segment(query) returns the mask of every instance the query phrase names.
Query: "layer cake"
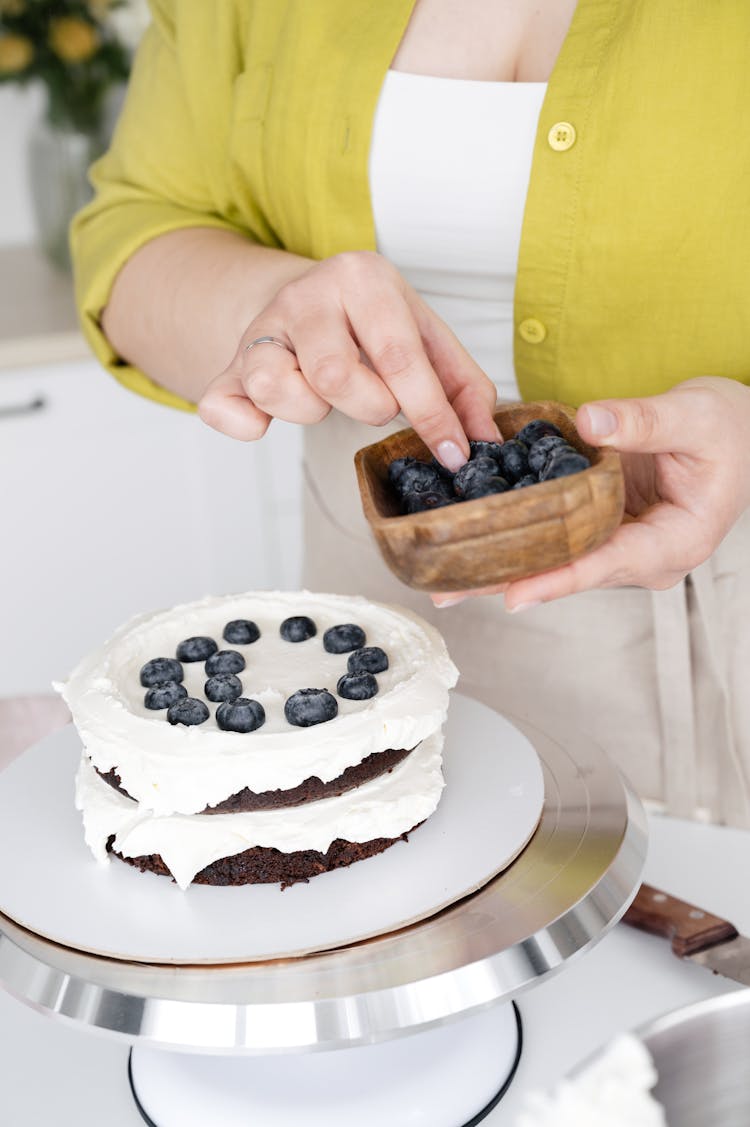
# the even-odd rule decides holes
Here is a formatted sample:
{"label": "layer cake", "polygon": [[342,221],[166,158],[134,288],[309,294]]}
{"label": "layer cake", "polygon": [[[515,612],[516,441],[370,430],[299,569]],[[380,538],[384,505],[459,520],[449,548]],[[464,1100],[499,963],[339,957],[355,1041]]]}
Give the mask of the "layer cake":
{"label": "layer cake", "polygon": [[137,618],[120,629],[102,648],[81,661],[61,690],[85,745],[76,782],[76,804],[82,812],[86,842],[99,862],[114,855],[143,870],[172,876],[182,889],[191,883],[234,884],[279,882],[283,886],[373,855],[402,839],[436,810],[442,789],[442,735],[450,690],[458,677],[439,632],[411,612],[358,598],[300,592],[262,592],[208,599]]}

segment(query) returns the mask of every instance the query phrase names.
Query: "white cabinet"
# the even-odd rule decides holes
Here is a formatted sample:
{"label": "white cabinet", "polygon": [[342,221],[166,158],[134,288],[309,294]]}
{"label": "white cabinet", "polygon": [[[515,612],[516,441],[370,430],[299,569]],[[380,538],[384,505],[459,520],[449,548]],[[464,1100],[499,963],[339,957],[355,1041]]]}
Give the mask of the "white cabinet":
{"label": "white cabinet", "polygon": [[94,362],[90,361],[0,372],[0,696],[48,689],[51,680],[64,678],[77,659],[133,614],[216,593],[268,587],[291,588],[298,586],[301,536],[300,517],[301,445],[299,428],[275,422],[261,443],[241,444],[208,429],[195,417],[145,400],[124,390]]}

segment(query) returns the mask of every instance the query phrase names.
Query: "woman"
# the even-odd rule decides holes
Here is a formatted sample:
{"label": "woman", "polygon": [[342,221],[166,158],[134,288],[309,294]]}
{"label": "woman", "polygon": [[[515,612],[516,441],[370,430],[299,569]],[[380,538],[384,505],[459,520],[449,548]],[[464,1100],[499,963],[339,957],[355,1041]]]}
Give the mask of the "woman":
{"label": "woman", "polygon": [[397,584],[380,563],[363,525],[349,462],[354,449],[374,439],[371,426],[414,424],[437,457],[453,469],[468,455],[467,438],[492,438],[494,397],[552,398],[577,405],[582,437],[623,450],[631,517],[606,545],[572,566],[510,585],[503,600],[438,593],[439,621],[468,689],[498,707],[565,734],[594,736],[612,754],[643,796],[679,815],[750,825],[750,717],[741,678],[750,666],[750,583],[745,562],[750,554],[750,343],[748,301],[750,143],[741,124],[750,86],[745,60],[750,12],[738,1],[564,0],[537,5],[528,0],[314,0],[228,0],[220,6],[157,0],[112,149],[95,170],[96,198],[74,225],[79,303],[93,349],[127,386],[176,406],[197,403],[203,421],[241,440],[259,439],[274,416],[306,425],[306,584],[410,603],[423,613],[427,601]]}

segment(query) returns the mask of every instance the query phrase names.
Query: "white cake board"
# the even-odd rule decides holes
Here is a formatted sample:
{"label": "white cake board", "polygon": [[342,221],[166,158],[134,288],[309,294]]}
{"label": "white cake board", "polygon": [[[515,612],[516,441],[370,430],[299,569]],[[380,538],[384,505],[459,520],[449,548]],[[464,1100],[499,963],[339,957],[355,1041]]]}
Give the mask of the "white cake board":
{"label": "white cake board", "polygon": [[280,891],[278,884],[231,887],[192,886],[184,893],[165,877],[140,872],[116,859],[102,867],[85,847],[80,816],[73,806],[74,777],[82,746],[71,726],[46,738],[0,773],[0,891],[0,911],[40,936],[79,950],[125,960],[152,963],[233,963],[294,956],[339,947],[398,929],[432,915],[480,888],[511,863],[532,837],[543,811],[544,785],[541,764],[531,744],[516,728],[486,706],[453,694],[446,731],[444,773],[447,782],[438,810],[404,842],[399,842],[380,855]]}

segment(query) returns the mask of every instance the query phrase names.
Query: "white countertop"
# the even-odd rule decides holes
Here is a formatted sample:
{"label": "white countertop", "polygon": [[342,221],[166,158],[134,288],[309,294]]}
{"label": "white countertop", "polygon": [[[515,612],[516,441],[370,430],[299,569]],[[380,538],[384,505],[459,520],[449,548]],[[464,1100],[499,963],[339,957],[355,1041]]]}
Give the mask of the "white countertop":
{"label": "white countertop", "polygon": [[0,372],[4,369],[90,358],[90,352],[79,328],[74,302],[72,277],[52,266],[37,248],[29,245],[0,247]]}
{"label": "white countertop", "polygon": [[[550,1087],[570,1068],[621,1030],[632,1028],[668,1010],[737,988],[696,965],[679,962],[671,953],[667,942],[619,925],[594,948],[567,963],[563,971],[518,998],[524,1025],[524,1054],[509,1094],[484,1121],[488,1127],[511,1127],[526,1091]],[[0,1042],[4,1046],[0,1068],[0,1120],[4,1127],[41,1127],[48,1124],[82,1127],[142,1127],[142,1120],[133,1106],[127,1079],[127,1044],[41,1016],[0,992]],[[750,933],[750,900],[743,891],[742,874],[750,870],[750,833],[659,817],[650,819],[651,839],[645,877],[649,882],[731,920],[743,933]]]}

